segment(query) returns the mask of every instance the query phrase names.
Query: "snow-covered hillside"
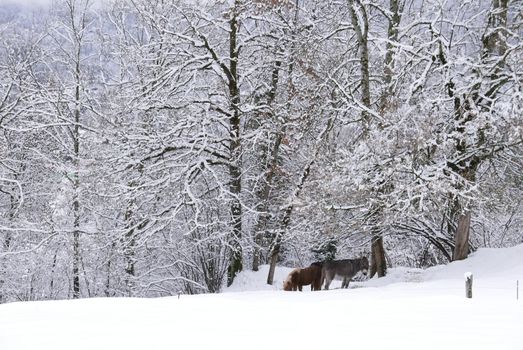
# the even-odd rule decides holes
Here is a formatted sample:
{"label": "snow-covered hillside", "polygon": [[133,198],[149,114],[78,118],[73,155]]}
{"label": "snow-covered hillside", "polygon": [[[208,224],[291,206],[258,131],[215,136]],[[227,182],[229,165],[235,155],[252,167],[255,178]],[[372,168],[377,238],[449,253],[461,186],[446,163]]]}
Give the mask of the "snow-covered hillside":
{"label": "snow-covered hillside", "polygon": [[[202,295],[149,299],[99,299],[16,303],[0,305],[0,350],[123,349],[298,349],[329,348],[344,349],[354,348],[375,349],[523,349],[523,300],[516,300],[516,280],[523,282],[523,245],[506,249],[481,249],[467,260],[425,270],[393,268],[385,278],[353,283],[348,290],[337,289],[318,292],[287,292],[281,291],[281,283],[290,269],[278,268],[274,287],[265,285],[266,267],[258,272],[245,272],[237,278],[235,285],[218,295]],[[464,298],[464,272],[474,273],[473,299]]]}

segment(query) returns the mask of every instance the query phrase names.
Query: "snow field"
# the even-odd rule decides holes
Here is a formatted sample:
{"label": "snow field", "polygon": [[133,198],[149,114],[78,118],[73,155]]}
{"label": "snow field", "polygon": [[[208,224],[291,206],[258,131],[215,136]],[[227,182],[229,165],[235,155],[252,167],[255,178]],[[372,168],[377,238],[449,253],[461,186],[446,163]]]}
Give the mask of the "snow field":
{"label": "snow field", "polygon": [[[146,299],[121,298],[12,303],[0,305],[0,350],[43,350],[184,349],[309,349],[317,348],[402,349],[523,349],[523,301],[516,300],[515,285],[517,279],[523,280],[523,246],[505,249],[482,249],[465,261],[423,270],[401,268],[391,269],[388,277],[352,283],[351,288],[312,292],[308,286],[303,293],[281,291],[281,283],[291,268],[277,268],[275,286],[265,285],[267,266],[257,272],[247,271],[238,276],[236,283],[222,294],[214,294]],[[473,299],[465,299],[464,274],[467,270],[474,274]]]}

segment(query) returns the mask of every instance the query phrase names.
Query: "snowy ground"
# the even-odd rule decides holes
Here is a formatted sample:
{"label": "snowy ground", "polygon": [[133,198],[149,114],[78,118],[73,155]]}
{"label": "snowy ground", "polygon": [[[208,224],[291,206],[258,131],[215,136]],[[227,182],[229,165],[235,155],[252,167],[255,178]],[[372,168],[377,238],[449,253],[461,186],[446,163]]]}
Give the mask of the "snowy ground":
{"label": "snowy ground", "polygon": [[[277,269],[275,286],[265,286],[266,268],[257,273],[245,272],[237,278],[236,284],[222,294],[173,297],[153,299],[99,299],[16,303],[0,305],[0,350],[7,350],[95,350],[133,349],[148,350],[166,349],[173,350],[200,349],[349,349],[460,349],[523,349],[523,292],[520,292],[520,300],[516,300],[516,279],[523,285],[523,245],[507,249],[482,249],[465,261],[425,270],[416,270],[401,268],[391,269],[388,277],[350,284],[349,290],[338,289],[316,292],[287,292],[281,291],[281,283],[290,269]],[[473,299],[465,299],[464,273],[469,271],[474,274]]]}

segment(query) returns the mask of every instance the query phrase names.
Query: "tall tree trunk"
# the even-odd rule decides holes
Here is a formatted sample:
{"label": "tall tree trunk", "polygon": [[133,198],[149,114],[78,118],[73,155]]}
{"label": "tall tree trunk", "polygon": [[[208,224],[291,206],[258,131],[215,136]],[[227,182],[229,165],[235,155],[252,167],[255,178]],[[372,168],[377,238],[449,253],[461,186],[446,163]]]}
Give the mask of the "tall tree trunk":
{"label": "tall tree trunk", "polygon": [[73,128],[73,145],[74,157],[73,161],[74,165],[73,176],[73,223],[73,265],[72,269],[73,287],[73,298],[79,298],[80,296],[80,241],[80,200],[79,196],[80,188],[79,170],[80,166],[80,85],[80,56],[81,52],[80,45],[78,41],[76,51],[76,57],[75,76],[76,80],[75,95],[74,125]]}
{"label": "tall tree trunk", "polygon": [[[379,106],[381,113],[385,113],[393,108],[393,87],[394,65],[395,61],[394,58],[395,46],[398,42],[398,30],[401,19],[401,8],[399,0],[390,0],[389,5],[390,17],[388,25],[386,49],[383,72],[383,81],[384,89],[380,97]],[[371,258],[370,276],[378,275],[378,277],[382,277],[386,275],[387,268],[382,234],[377,226],[383,217],[383,209],[380,207],[375,210],[371,221],[375,226],[372,231]],[[378,194],[383,195],[389,190],[383,186],[378,189]],[[361,59],[361,65],[368,64],[368,52],[367,59]],[[368,46],[367,39],[361,41],[360,45]],[[369,91],[368,101],[370,102],[370,93]],[[367,75],[364,79],[370,79]],[[370,104],[365,106],[370,108]]]}
{"label": "tall tree trunk", "polygon": [[[255,239],[255,245],[253,255],[252,270],[257,272],[261,261],[261,257],[262,253],[260,249],[268,221],[271,216],[268,212],[269,206],[269,196],[279,159],[279,152],[282,140],[285,133],[285,123],[281,130],[277,133],[267,167],[265,170],[265,180],[258,196],[261,206],[257,209],[260,213],[254,229]],[[273,104],[276,94],[279,78],[279,73],[282,62],[277,59],[272,74],[271,88],[267,95],[267,105],[270,106]]]}
{"label": "tall tree trunk", "polygon": [[[359,47],[361,79],[361,97],[363,105],[368,109],[371,109],[370,78],[368,38],[369,21],[365,5],[359,0],[348,0],[351,21],[355,31]],[[370,277],[377,273],[379,278],[386,275],[386,262],[383,243],[383,239],[380,232],[381,231],[377,226],[382,219],[383,215],[383,209],[378,203],[378,206],[370,209],[372,213],[369,219],[373,226],[372,230],[371,259],[372,263]],[[382,111],[386,106],[386,102],[391,89],[393,58],[393,47],[392,42],[397,40],[397,29],[400,19],[398,2],[395,0],[390,0],[390,10],[393,15],[392,19],[389,23],[387,51],[386,53],[384,75],[385,79],[386,91],[381,95]],[[371,117],[365,109],[362,113],[363,121],[364,137],[366,137],[371,125]],[[377,189],[379,195],[383,194],[386,190],[383,186]]]}
{"label": "tall tree trunk", "polygon": [[398,42],[399,27],[401,19],[400,7],[399,0],[389,0],[389,9],[391,16],[388,26],[386,50],[384,63],[383,78],[383,91],[380,98],[380,109],[382,114],[391,109],[391,99],[393,96],[393,87],[392,80],[394,76],[394,72],[395,60],[394,61],[395,46]]}
{"label": "tall tree trunk", "polygon": [[230,154],[231,158],[229,167],[230,185],[229,189],[232,196],[231,206],[232,228],[232,235],[230,239],[231,255],[227,276],[227,285],[231,286],[237,273],[243,269],[243,263],[241,242],[242,236],[242,208],[241,203],[242,181],[242,161],[241,138],[240,103],[240,96],[239,79],[237,70],[239,55],[237,44],[238,29],[238,22],[237,20],[240,2],[236,0],[229,24],[230,24],[229,41],[229,54],[230,60],[228,82],[228,86],[231,103],[232,114],[230,118]]}
{"label": "tall tree trunk", "polygon": [[238,73],[239,47],[237,43],[239,31],[238,17],[240,14],[241,4],[241,0],[235,0],[233,7],[231,10],[229,24],[229,65],[219,58],[218,53],[211,45],[208,39],[200,33],[193,27],[194,32],[203,42],[203,46],[208,52],[226,77],[228,85],[228,93],[230,101],[229,132],[229,164],[228,169],[229,181],[231,225],[231,233],[228,239],[228,244],[230,251],[229,264],[227,270],[227,286],[232,284],[237,273],[243,269],[243,258],[241,242],[242,236],[242,204],[241,200],[242,184],[242,156],[241,133],[241,113],[240,106],[241,100],[240,85]]}
{"label": "tall tree trunk", "polygon": [[253,255],[253,263],[252,270],[257,272],[261,259],[261,252],[258,246],[261,242],[261,238],[267,226],[267,223],[271,215],[268,211],[269,207],[269,196],[278,160],[278,154],[284,132],[280,132],[276,137],[272,152],[270,165],[266,172],[265,182],[259,198],[262,202],[262,207],[259,209],[261,213],[260,214],[257,222],[254,228],[255,236],[255,242],[256,244]]}
{"label": "tall tree trunk", "polygon": [[[352,24],[356,33],[359,49],[360,69],[361,77],[360,81],[361,87],[361,99],[364,106],[369,109],[371,106],[370,83],[369,60],[368,37],[369,22],[366,10],[360,0],[348,0]],[[366,135],[370,126],[370,115],[365,109],[362,113],[363,120],[364,134]]]}
{"label": "tall tree trunk", "polygon": [[[477,141],[472,144],[467,143],[470,137],[466,124],[472,122],[477,118],[478,112],[472,109],[477,108],[487,112],[501,87],[506,83],[507,79],[500,79],[499,75],[504,65],[504,59],[499,59],[505,55],[507,49],[506,42],[506,34],[508,6],[509,0],[492,0],[490,12],[488,18],[487,29],[482,40],[483,47],[481,59],[481,63],[487,67],[490,73],[485,77],[480,77],[472,87],[468,96],[459,97],[455,94],[453,82],[448,83],[449,96],[454,98],[454,104],[457,134],[456,139],[456,149],[458,161],[449,164],[450,168],[464,179],[472,183],[476,182],[476,174],[482,162],[491,156],[492,152],[483,155],[470,152],[471,149],[480,149],[486,141],[485,130],[481,129],[477,130]],[[467,258],[469,253],[469,242],[472,212],[472,208],[466,208],[458,201],[456,205],[457,221],[454,243],[453,260],[461,260]],[[490,81],[484,94],[479,91],[484,78]],[[473,156],[467,155],[471,153],[475,154]],[[457,188],[461,188],[458,183]]]}
{"label": "tall tree trunk", "polygon": [[[283,237],[286,233],[291,219],[294,206],[291,204],[285,208],[284,216],[279,230],[274,237],[269,250],[269,271],[266,284],[273,285],[275,269],[279,258],[281,242]],[[294,90],[293,79],[296,47],[295,47],[298,23],[300,5],[299,0],[295,0],[294,7],[294,11],[293,28],[291,34],[290,61],[288,68],[288,87],[287,87],[289,95],[292,95]],[[307,164],[300,178],[300,181],[294,191],[294,196],[291,198],[296,198],[300,193],[303,186],[310,172],[310,168],[314,161],[318,148],[316,148],[312,161]],[[274,150],[278,151],[286,129],[285,123],[277,136]],[[291,107],[291,100],[289,99],[286,104],[287,112],[290,115]],[[273,167],[271,171],[276,170],[277,158],[273,158]],[[272,156],[277,156],[277,153]]]}

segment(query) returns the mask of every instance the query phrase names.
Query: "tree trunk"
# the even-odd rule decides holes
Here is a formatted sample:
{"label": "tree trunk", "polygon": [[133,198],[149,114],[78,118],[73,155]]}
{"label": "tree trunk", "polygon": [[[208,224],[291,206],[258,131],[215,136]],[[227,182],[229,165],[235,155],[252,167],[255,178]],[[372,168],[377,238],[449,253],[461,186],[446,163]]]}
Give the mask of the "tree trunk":
{"label": "tree trunk", "polygon": [[278,154],[282,139],[283,132],[280,132],[276,138],[271,157],[271,162],[270,167],[267,171],[265,182],[260,198],[262,201],[262,208],[260,208],[261,213],[256,224],[254,229],[255,235],[255,242],[256,244],[253,256],[253,271],[258,271],[261,258],[261,252],[258,246],[261,240],[261,235],[265,230],[269,219],[271,215],[267,212],[269,207],[269,195],[278,161]]}
{"label": "tree trunk", "polygon": [[237,68],[238,62],[238,49],[237,45],[238,25],[237,19],[239,7],[239,1],[236,1],[233,14],[231,15],[229,41],[229,52],[230,60],[228,82],[229,93],[231,101],[231,108],[233,112],[230,118],[230,163],[229,168],[230,184],[229,188],[232,196],[231,208],[232,226],[232,234],[230,238],[229,244],[231,248],[231,256],[227,276],[227,286],[232,284],[237,273],[243,269],[241,240],[242,236],[242,207],[241,203],[242,179],[242,163],[241,140],[240,103],[240,93]]}
{"label": "tree trunk", "polygon": [[455,247],[453,253],[453,261],[466,259],[469,253],[469,238],[471,218],[471,211],[467,211],[462,214],[461,213],[458,219],[458,223],[455,235]]}
{"label": "tree trunk", "polygon": [[116,253],[116,241],[112,241],[109,256],[107,260],[106,269],[105,281],[104,292],[105,297],[109,297],[113,295],[113,293],[111,293],[111,277],[112,261],[112,257],[117,254]]}
{"label": "tree trunk", "polygon": [[387,268],[385,256],[385,251],[383,245],[383,236],[373,236],[371,247],[372,255],[370,270],[369,277],[373,277],[376,273],[380,278],[386,275]]}
{"label": "tree trunk", "polygon": [[395,60],[394,61],[395,46],[398,42],[399,27],[401,19],[399,0],[389,0],[389,10],[392,15],[388,25],[386,51],[384,63],[383,78],[383,92],[381,93],[379,105],[382,114],[391,108],[391,99],[393,96],[393,87],[392,80],[394,76],[394,72]]}
{"label": "tree trunk", "polygon": [[[125,274],[124,281],[125,283],[127,296],[132,297],[134,290],[135,268],[135,252],[136,248],[135,223],[133,219],[134,214],[133,209],[135,203],[135,199],[131,198],[128,203],[124,218],[126,223],[125,233],[122,240],[123,250],[123,255],[125,263]],[[131,188],[135,187],[135,183],[131,182],[127,185]]]}
{"label": "tree trunk", "polygon": [[267,279],[267,284],[272,285],[274,281],[274,275],[277,262],[279,258],[280,244],[281,243],[277,243],[272,250],[270,257],[270,262],[269,271]]}
{"label": "tree trunk", "polygon": [[[370,108],[371,104],[370,83],[369,60],[368,37],[368,28],[369,24],[366,9],[360,0],[349,0],[349,10],[351,17],[351,21],[355,30],[359,48],[360,58],[360,67],[361,77],[360,81],[361,85],[361,99],[363,104],[366,108]],[[364,134],[368,132],[370,125],[370,115],[365,109],[362,114],[364,125]]]}
{"label": "tree trunk", "polygon": [[80,296],[80,278],[79,274],[80,270],[80,239],[79,222],[78,211],[79,207],[78,200],[73,201],[74,213],[74,221],[73,242],[73,264],[72,268],[73,288],[73,298],[78,299]]}
{"label": "tree trunk", "polygon": [[[279,153],[280,147],[285,130],[285,123],[276,137],[267,167],[265,170],[265,181],[258,197],[261,203],[261,207],[259,208],[260,214],[254,228],[255,237],[254,238],[255,244],[253,254],[252,271],[258,271],[262,256],[262,252],[260,247],[262,244],[263,236],[267,227],[267,223],[271,215],[268,213],[269,205],[269,196],[278,162],[279,158]],[[279,73],[282,62],[277,59],[272,74],[271,88],[267,95],[267,105],[271,107],[275,99],[279,78]]]}
{"label": "tree trunk", "polygon": [[387,267],[385,256],[385,251],[383,243],[383,238],[379,229],[378,228],[378,221],[382,219],[383,215],[382,210],[378,209],[373,215],[371,222],[373,222],[374,228],[370,231],[374,231],[371,233],[373,237],[371,242],[371,262],[370,273],[369,277],[373,277],[377,273],[378,277],[382,277],[386,275]]}
{"label": "tree trunk", "polygon": [[[506,37],[504,31],[507,25],[508,0],[492,0],[491,10],[489,14],[486,33],[482,39],[483,48],[482,52],[481,63],[489,68],[490,74],[486,77],[491,83],[483,94],[480,90],[482,85],[480,81],[486,78],[477,79],[478,83],[472,85],[470,93],[461,98],[454,92],[454,85],[451,81],[447,85],[449,89],[449,96],[454,99],[454,104],[457,136],[456,141],[457,161],[449,162],[448,166],[455,172],[461,175],[461,177],[471,183],[476,183],[476,175],[481,163],[491,156],[491,151],[484,154],[470,150],[481,149],[486,141],[485,130],[481,129],[476,130],[477,141],[469,145],[470,132],[467,128],[467,124],[471,124],[477,118],[478,112],[473,109],[478,109],[488,112],[496,95],[507,80],[499,79],[499,75],[505,62],[498,59],[506,53]],[[469,243],[471,216],[470,206],[464,213],[458,211],[457,224],[455,235],[455,245],[453,253],[453,260],[461,260],[467,258],[469,251]],[[462,209],[463,205],[458,202],[455,207]],[[459,183],[456,187],[460,189]]]}
{"label": "tree trunk", "polygon": [[73,211],[74,221],[73,225],[74,229],[73,234],[73,265],[72,269],[73,285],[73,298],[79,298],[80,296],[80,251],[80,201],[79,197],[80,187],[79,171],[80,165],[80,131],[79,129],[80,121],[80,54],[81,56],[80,42],[77,42],[76,54],[75,71],[76,86],[75,89],[75,108],[74,112],[73,141],[73,145],[74,157],[73,161],[74,165],[73,178]]}
{"label": "tree trunk", "polygon": [[[355,31],[359,47],[360,58],[361,84],[361,97],[363,105],[370,110],[371,106],[370,79],[368,38],[369,22],[365,5],[359,0],[349,0],[349,10],[351,17],[351,21]],[[390,83],[392,79],[393,51],[393,46],[390,44],[391,40],[397,40],[397,27],[400,23],[392,23],[396,20],[399,22],[398,6],[397,1],[391,0],[390,8],[393,15],[392,22],[389,22],[389,29],[388,34],[390,43],[387,45],[387,53],[385,59],[385,83],[388,84],[387,88],[390,88]],[[381,235],[373,235],[371,250],[371,258],[372,262],[371,271],[371,276],[377,273],[379,278],[386,274],[386,263],[383,244],[383,240]],[[367,136],[371,122],[370,114],[366,110],[362,111],[364,136]],[[381,206],[374,210],[370,221],[376,226],[381,219],[383,214]],[[386,190],[382,187],[377,190],[379,194],[383,194]],[[385,98],[389,96],[382,95],[382,102],[385,107]]]}
{"label": "tree trunk", "polygon": [[[10,205],[8,211],[8,222],[12,224],[14,220],[16,213],[17,204],[19,200],[14,194],[17,189],[13,187],[10,197]],[[7,259],[0,259],[1,264],[0,265],[0,304],[7,300],[7,296],[4,293],[2,288],[5,282],[3,277],[4,273],[8,270]],[[2,246],[2,252],[9,252],[11,248],[11,243],[13,238],[11,232],[7,231],[3,239]],[[17,176],[14,177],[17,179]]]}
{"label": "tree trunk", "polygon": [[[267,280],[267,284],[272,285],[274,280],[274,273],[277,261],[278,261],[282,239],[287,230],[291,220],[294,205],[291,203],[286,207],[284,215],[282,222],[282,227],[280,231],[276,236],[270,254],[270,263],[269,272]],[[313,162],[310,162],[306,167],[292,198],[296,198],[298,197],[309,174],[311,166]]]}

